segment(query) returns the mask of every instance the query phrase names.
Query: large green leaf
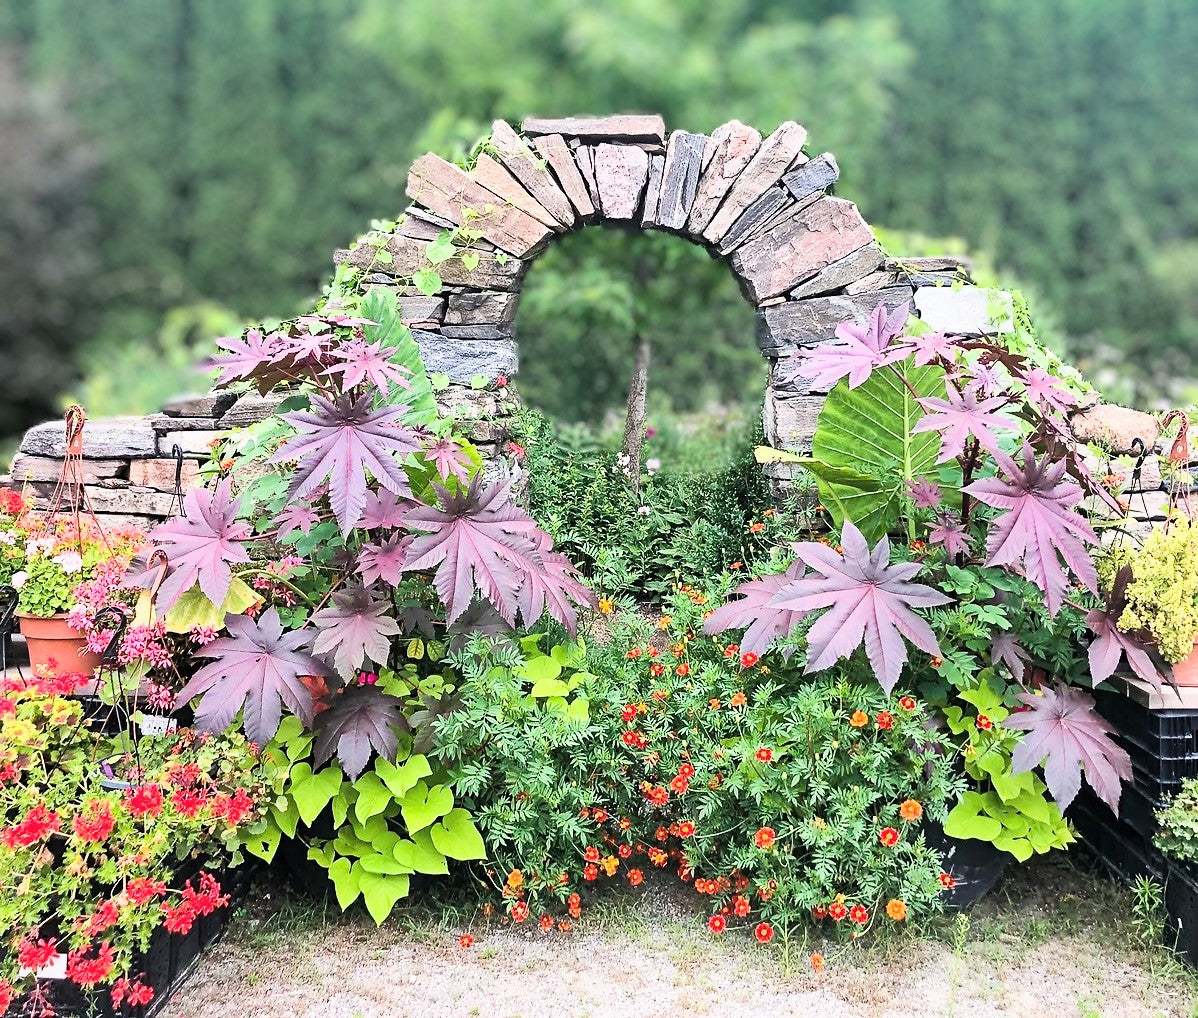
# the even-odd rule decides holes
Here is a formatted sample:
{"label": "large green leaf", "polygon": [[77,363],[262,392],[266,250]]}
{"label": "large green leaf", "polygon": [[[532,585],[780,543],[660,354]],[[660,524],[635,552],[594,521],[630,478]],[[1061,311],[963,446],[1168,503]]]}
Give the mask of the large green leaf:
{"label": "large green leaf", "polygon": [[945,396],[944,372],[936,366],[916,367],[910,362],[900,366],[911,386],[910,390],[892,369],[875,370],[864,384],[851,390],[844,379],[833,389],[821,411],[813,443],[812,464],[803,463],[816,476],[821,496],[838,526],[849,518],[871,542],[880,538],[897,522],[902,510],[901,494],[906,481],[935,473],[940,439],[936,433],[913,434],[912,429],[924,414],[915,397]]}
{"label": "large green leaf", "polygon": [[365,337],[371,342],[382,340],[384,346],[391,349],[391,360],[408,368],[410,388],[397,391],[395,400],[409,407],[403,421],[408,424],[433,424],[440,416],[418,346],[407,326],[403,325],[399,311],[397,297],[394,291],[376,287],[367,292],[359,307],[359,314],[379,324],[364,328]]}

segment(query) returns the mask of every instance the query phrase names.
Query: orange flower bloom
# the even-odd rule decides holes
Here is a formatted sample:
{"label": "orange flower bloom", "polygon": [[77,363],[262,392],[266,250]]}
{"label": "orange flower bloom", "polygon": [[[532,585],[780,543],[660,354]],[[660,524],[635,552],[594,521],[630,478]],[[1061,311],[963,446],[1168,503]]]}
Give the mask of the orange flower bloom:
{"label": "orange flower bloom", "polygon": [[913,799],[907,799],[901,804],[899,809],[900,815],[904,820],[911,821],[919,820],[923,814],[923,808],[919,802]]}
{"label": "orange flower bloom", "polygon": [[757,760],[764,763],[769,763],[772,759],[772,750],[767,747],[760,747],[755,754]]}
{"label": "orange flower bloom", "polygon": [[737,657],[739,653],[739,645],[735,644],[729,644],[725,646],[723,653],[726,659],[731,659]]}
{"label": "orange flower bloom", "polygon": [[932,668],[938,669],[942,666],[943,662],[942,658],[938,656],[932,656],[930,659],[930,664]]}
{"label": "orange flower bloom", "polygon": [[474,942],[474,938],[469,934],[464,934],[459,937],[459,945],[463,948],[468,948],[472,946]]}
{"label": "orange flower bloom", "polygon": [[879,711],[875,718],[875,724],[878,729],[887,730],[892,729],[894,720],[893,715],[887,711]]}
{"label": "orange flower bloom", "polygon": [[634,660],[639,658],[642,656],[642,652],[640,648],[633,648],[627,651],[625,656],[627,659]]}
{"label": "orange flower bloom", "polygon": [[603,859],[601,866],[609,877],[614,875],[619,866],[619,861],[617,857],[613,855],[609,855]]}
{"label": "orange flower bloom", "polygon": [[848,911],[842,902],[833,902],[828,908],[828,914],[833,920],[838,922],[842,920],[848,915]]}
{"label": "orange flower bloom", "polygon": [[739,561],[734,561],[736,562],[731,563],[729,567],[731,571],[738,571],[743,567],[743,563]]}
{"label": "orange flower bloom", "polygon": [[751,905],[749,901],[745,896],[739,894],[734,896],[733,901],[733,910],[738,917],[743,917],[749,914],[751,910]]}
{"label": "orange flower bloom", "polygon": [[547,932],[552,931],[555,925],[552,917],[546,914],[540,917],[539,924],[542,931]]}
{"label": "orange flower bloom", "polygon": [[726,927],[726,921],[722,915],[712,915],[708,921],[709,930],[714,934],[719,934],[723,933]]}
{"label": "orange flower bloom", "polygon": [[597,863],[599,861],[601,854],[598,848],[594,846],[588,846],[585,850],[584,857],[587,862]]}
{"label": "orange flower bloom", "polygon": [[693,822],[689,821],[683,821],[679,823],[679,837],[684,838],[691,837],[695,832],[695,826]]}
{"label": "orange flower bloom", "polygon": [[687,676],[690,672],[690,664],[683,662],[676,666],[676,673],[680,676]]}
{"label": "orange flower bloom", "polygon": [[630,845],[623,844],[618,847],[617,852],[618,856],[622,859],[628,859],[632,854],[632,849]]}
{"label": "orange flower bloom", "polygon": [[891,899],[886,906],[886,912],[889,918],[896,922],[904,920],[907,915],[907,909],[904,902],[899,899]]}
{"label": "orange flower bloom", "polygon": [[825,967],[825,961],[824,956],[820,953],[813,953],[810,957],[810,963],[814,972],[819,973],[823,972]]}
{"label": "orange flower bloom", "polygon": [[506,881],[508,886],[514,889],[519,888],[523,885],[524,881],[523,875],[521,869],[514,869],[509,874]]}
{"label": "orange flower bloom", "polygon": [[891,827],[885,827],[879,833],[879,839],[882,844],[887,847],[892,847],[899,841],[899,835],[897,830]]}
{"label": "orange flower bloom", "polygon": [[759,533],[765,529],[765,524],[762,522],[755,522],[750,525],[749,529],[750,533],[756,534]]}
{"label": "orange flower bloom", "polygon": [[763,944],[767,944],[773,939],[774,933],[774,929],[769,923],[761,922],[755,927],[754,934],[757,940]]}
{"label": "orange flower bloom", "polygon": [[672,622],[672,616],[668,615],[662,615],[657,622],[657,630],[664,630],[668,629]]}
{"label": "orange flower bloom", "polygon": [[868,714],[860,710],[855,710],[850,719],[850,726],[857,728],[861,728],[868,724],[869,718]]}
{"label": "orange flower bloom", "polygon": [[747,697],[743,691],[738,691],[732,695],[729,702],[731,707],[739,707],[744,706],[747,702]]}
{"label": "orange flower bloom", "polygon": [[760,659],[756,653],[748,652],[741,655],[741,662],[742,668],[747,669],[752,667],[757,664]]}
{"label": "orange flower bloom", "polygon": [[676,795],[683,795],[689,790],[689,781],[684,777],[679,775],[671,779],[669,787]]}
{"label": "orange flower bloom", "polygon": [[522,923],[529,917],[529,907],[525,901],[518,901],[512,907],[510,911],[510,915],[513,921],[517,923]]}
{"label": "orange flower bloom", "polygon": [[631,886],[639,886],[643,881],[643,872],[639,869],[631,869],[628,873],[628,879]]}
{"label": "orange flower bloom", "polygon": [[721,701],[717,698],[713,698],[709,700],[709,709],[714,710],[718,710],[721,706]]}
{"label": "orange flower bloom", "polygon": [[606,615],[611,615],[614,609],[614,602],[609,598],[600,598],[598,602],[598,609],[601,614]]}
{"label": "orange flower bloom", "polygon": [[679,766],[678,775],[688,779],[694,776],[695,771],[693,766],[689,763],[684,762]]}
{"label": "orange flower bloom", "polygon": [[776,833],[774,829],[769,827],[762,827],[755,833],[755,843],[759,849],[767,850],[775,846],[776,840]]}

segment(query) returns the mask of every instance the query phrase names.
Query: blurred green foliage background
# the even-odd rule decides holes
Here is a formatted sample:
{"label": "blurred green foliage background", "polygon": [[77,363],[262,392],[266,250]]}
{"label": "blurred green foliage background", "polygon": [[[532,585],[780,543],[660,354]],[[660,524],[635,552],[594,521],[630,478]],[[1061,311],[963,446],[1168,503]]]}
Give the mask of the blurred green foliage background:
{"label": "blurred green foliage background", "polygon": [[[835,151],[843,171],[839,193],[858,202],[872,224],[910,233],[904,254],[974,252],[1031,293],[1067,353],[1112,396],[1148,404],[1191,399],[1198,306],[1198,133],[1190,129],[1198,100],[1198,7],[1190,0],[1021,0],[881,2],[870,0],[615,0],[602,4],[546,0],[4,0],[0,22],[0,437],[54,414],[67,395],[85,398],[92,413],[144,412],[178,390],[204,387],[190,369],[216,334],[304,309],[331,269],[331,254],[377,218],[401,211],[407,164],[422,151],[463,152],[499,117],[641,110],[662,112],[669,127],[705,131],[734,116],[767,132],[789,117],[807,126],[811,151]],[[676,238],[590,230],[556,244],[531,272],[520,317],[523,392],[536,404],[566,420],[597,420],[624,398],[633,327],[652,335],[654,398],[679,410],[760,398],[763,367],[752,340],[752,316],[723,266]]]}

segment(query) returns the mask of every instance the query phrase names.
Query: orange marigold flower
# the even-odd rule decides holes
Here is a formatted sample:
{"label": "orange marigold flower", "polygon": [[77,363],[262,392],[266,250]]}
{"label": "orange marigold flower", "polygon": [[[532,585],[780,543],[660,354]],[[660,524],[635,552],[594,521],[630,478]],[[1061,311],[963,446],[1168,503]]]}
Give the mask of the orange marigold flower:
{"label": "orange marigold flower", "polygon": [[524,878],[521,869],[513,869],[509,874],[507,878],[507,886],[514,888],[518,888],[522,886],[524,882]]}
{"label": "orange marigold flower", "polygon": [[743,917],[749,914],[751,910],[751,905],[748,899],[744,895],[736,894],[733,899],[733,911],[739,917]]}
{"label": "orange marigold flower", "polygon": [[600,824],[605,823],[609,816],[606,810],[601,808],[597,808],[593,810],[593,818],[596,823]]}
{"label": "orange marigold flower", "polygon": [[888,730],[893,728],[894,718],[890,712],[886,711],[879,711],[875,718],[875,724],[878,729]]}
{"label": "orange marigold flower", "polygon": [[818,905],[813,907],[811,911],[814,919],[821,920],[828,916],[828,908],[823,905]]}
{"label": "orange marigold flower", "polygon": [[825,967],[825,960],[823,955],[817,952],[812,954],[810,957],[810,963],[814,972],[819,973],[823,972]]}
{"label": "orange marigold flower", "polygon": [[942,658],[938,656],[932,656],[929,662],[932,668],[938,669],[942,666],[943,662]]}
{"label": "orange marigold flower", "polygon": [[689,781],[684,777],[679,775],[670,780],[669,788],[677,795],[683,795],[689,790]]}
{"label": "orange marigold flower", "polygon": [[561,932],[569,932],[572,927],[570,921],[565,919],[564,919],[558,921],[558,930]]}
{"label": "orange marigold flower", "polygon": [[772,516],[776,514],[776,509],[772,508],[768,508],[762,513],[763,517],[768,517]]}
{"label": "orange marigold flower", "polygon": [[772,761],[772,750],[767,747],[759,747],[755,754],[756,759],[761,762],[768,763]]}
{"label": "orange marigold flower", "polygon": [[689,663],[683,662],[678,664],[675,670],[677,675],[682,676],[687,676],[690,672],[690,667]]}
{"label": "orange marigold flower", "polygon": [[728,566],[731,571],[738,571],[743,567],[743,563],[739,561],[735,561]]}
{"label": "orange marigold flower", "polygon": [[775,846],[776,840],[776,833],[774,829],[769,827],[762,827],[755,833],[755,840],[756,846],[760,849],[767,850]]}
{"label": "orange marigold flower", "polygon": [[685,762],[680,765],[678,772],[678,775],[688,779],[694,776],[695,770],[693,766],[689,763]]}
{"label": "orange marigold flower", "polygon": [[917,540],[910,542],[909,547],[912,552],[919,553],[923,552],[926,548],[926,543],[921,540]]}
{"label": "orange marigold flower", "polygon": [[658,662],[655,662],[650,666],[649,673],[652,677],[657,678],[662,676],[665,671],[665,666]]}
{"label": "orange marigold flower", "polygon": [[842,921],[848,914],[848,910],[843,903],[837,901],[828,906],[828,915],[836,922]]}
{"label": "orange marigold flower", "polygon": [[911,821],[919,820],[923,814],[923,808],[919,802],[913,799],[907,799],[901,804],[899,809],[900,815],[904,820]]}
{"label": "orange marigold flower", "polygon": [[731,659],[736,657],[740,654],[739,645],[734,643],[726,645],[723,652],[725,659]]}
{"label": "orange marigold flower", "polygon": [[868,910],[862,905],[855,905],[849,911],[849,916],[850,920],[859,925],[864,925],[868,923],[869,917]]}
{"label": "orange marigold flower", "polygon": [[902,708],[907,711],[911,711],[915,709],[916,705],[915,699],[908,695],[900,698],[899,703]]}
{"label": "orange marigold flower", "polygon": [[538,920],[541,930],[547,932],[552,931],[555,924],[553,918],[547,914],[543,914]]}
{"label": "orange marigold flower", "polygon": [[640,658],[642,655],[642,650],[639,648],[633,648],[626,652],[626,659],[634,660]]}
{"label": "orange marigold flower", "polygon": [[597,865],[588,862],[584,867],[583,872],[583,880],[590,882],[594,881],[597,879],[599,872]]}
{"label": "orange marigold flower", "polygon": [[755,928],[754,935],[759,942],[763,944],[767,944],[773,939],[774,933],[774,929],[769,923],[761,922]]}
{"label": "orange marigold flower", "polygon": [[747,702],[747,697],[743,691],[737,691],[732,696],[729,702],[730,706],[734,708],[744,706]]}
{"label": "orange marigold flower", "polygon": [[631,886],[639,886],[643,881],[643,873],[639,868],[635,868],[628,871],[628,880]]}
{"label": "orange marigold flower", "polygon": [[886,912],[889,918],[896,922],[905,920],[907,914],[907,909],[905,903],[899,899],[891,899],[886,906]]}
{"label": "orange marigold flower", "polygon": [[879,833],[879,839],[882,844],[887,847],[892,847],[899,841],[899,834],[897,830],[892,827],[885,827]]}
{"label": "orange marigold flower", "polygon": [[679,823],[679,829],[678,833],[680,838],[687,838],[692,836],[695,832],[695,826],[693,822],[689,821],[683,821]]}
{"label": "orange marigold flower", "polygon": [[646,651],[647,655],[651,658],[655,658],[659,656],[660,652],[659,648],[651,646]]}
{"label": "orange marigold flower", "polygon": [[618,827],[623,831],[627,831],[631,826],[631,819],[627,817],[624,817],[619,820]]}
{"label": "orange marigold flower", "polygon": [[762,522],[753,522],[749,528],[749,532],[755,534],[762,532],[765,528],[765,524]]}
{"label": "orange marigold flower", "polygon": [[711,698],[708,705],[710,710],[716,710],[720,709],[721,705],[721,701],[717,698]]}
{"label": "orange marigold flower", "polygon": [[657,622],[657,630],[664,630],[668,629],[672,622],[672,616],[668,615],[662,615]]}
{"label": "orange marigold flower", "polygon": [[459,945],[463,948],[470,948],[474,943],[474,938],[469,934],[464,934],[459,937]]}
{"label": "orange marigold flower", "polygon": [[655,832],[655,837],[657,841],[663,842],[667,840],[668,834],[667,828],[664,826],[659,826]]}
{"label": "orange marigold flower", "polygon": [[866,712],[859,710],[855,710],[850,719],[850,726],[857,728],[861,728],[868,724],[869,720],[869,716]]}
{"label": "orange marigold flower", "polygon": [[509,914],[513,921],[517,923],[522,923],[529,917],[529,907],[527,903],[523,901],[518,901],[512,907]]}
{"label": "orange marigold flower", "polygon": [[599,599],[598,604],[598,609],[601,614],[606,615],[611,615],[614,609],[614,602],[609,598],[604,597]]}
{"label": "orange marigold flower", "polygon": [[712,934],[720,934],[724,932],[727,924],[725,918],[721,915],[716,914],[710,917],[707,925]]}
{"label": "orange marigold flower", "polygon": [[658,702],[664,702],[668,697],[668,691],[664,689],[658,689],[653,691],[652,695],[652,699]]}
{"label": "orange marigold flower", "polygon": [[617,857],[613,855],[609,855],[602,860],[601,866],[609,877],[614,875],[619,866],[619,861]]}
{"label": "orange marigold flower", "polygon": [[623,706],[621,713],[622,719],[625,723],[630,723],[636,718],[637,714],[636,706],[632,704],[627,704]]}
{"label": "orange marigold flower", "polygon": [[747,669],[752,667],[757,664],[760,659],[756,653],[748,652],[741,655],[741,664],[742,668]]}
{"label": "orange marigold flower", "polygon": [[685,655],[686,647],[685,642],[681,641],[676,641],[671,648],[672,654],[676,657],[680,658]]}
{"label": "orange marigold flower", "polygon": [[990,731],[993,727],[993,722],[985,713],[978,713],[976,721],[977,728],[984,731]]}
{"label": "orange marigold flower", "polygon": [[601,856],[600,850],[594,846],[589,846],[585,849],[584,856],[585,860],[589,862],[598,862]]}

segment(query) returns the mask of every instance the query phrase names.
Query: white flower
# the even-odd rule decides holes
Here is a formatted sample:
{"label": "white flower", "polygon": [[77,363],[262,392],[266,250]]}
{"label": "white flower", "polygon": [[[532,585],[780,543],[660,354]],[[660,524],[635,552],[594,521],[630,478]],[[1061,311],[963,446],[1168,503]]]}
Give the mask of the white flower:
{"label": "white flower", "polygon": [[3,544],[7,546],[13,546],[16,542],[16,537],[10,532],[4,531],[0,533],[0,544]]}
{"label": "white flower", "polygon": [[83,564],[83,558],[76,552],[64,552],[54,557],[53,561],[62,567],[64,573],[69,575],[80,572]]}
{"label": "white flower", "polygon": [[28,574],[24,571],[18,571],[11,576],[10,584],[13,588],[19,590],[24,586],[28,579]]}
{"label": "white flower", "polygon": [[651,477],[661,466],[661,461],[657,458],[650,458],[646,460],[646,469]]}
{"label": "white flower", "polygon": [[637,510],[640,515],[648,515],[652,512],[648,505],[642,505]]}
{"label": "white flower", "polygon": [[25,549],[25,557],[28,559],[33,559],[38,556],[40,548],[37,539],[32,539],[27,541]]}
{"label": "white flower", "polygon": [[37,539],[36,543],[41,550],[48,553],[53,550],[57,542],[56,538],[52,537]]}

